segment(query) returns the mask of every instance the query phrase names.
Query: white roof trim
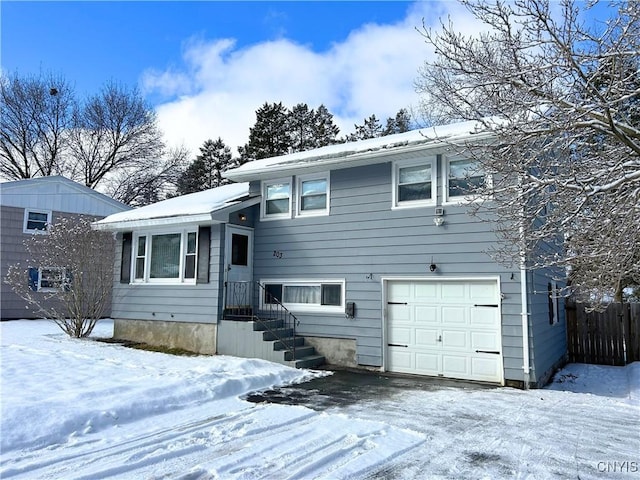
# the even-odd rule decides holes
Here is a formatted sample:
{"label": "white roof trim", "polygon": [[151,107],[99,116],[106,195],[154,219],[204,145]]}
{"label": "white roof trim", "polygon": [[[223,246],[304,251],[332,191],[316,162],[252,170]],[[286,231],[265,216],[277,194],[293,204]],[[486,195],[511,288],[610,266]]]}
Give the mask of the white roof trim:
{"label": "white roof trim", "polygon": [[332,145],[316,149],[248,162],[237,168],[224,172],[224,176],[235,181],[247,181],[274,178],[289,173],[301,171],[307,172],[330,168],[346,168],[383,161],[390,155],[415,151],[440,149],[452,144],[461,145],[470,140],[479,141],[493,136],[492,132],[487,130],[481,122],[475,120],[447,125],[421,129],[403,133],[354,142]]}
{"label": "white roof trim", "polygon": [[116,231],[159,226],[174,225],[219,223],[221,221],[214,219],[214,213],[233,207],[242,208],[249,195],[249,183],[238,183],[223,186],[208,190],[173,198],[125,212],[114,214],[93,223],[93,227],[98,230]]}
{"label": "white roof trim", "polygon": [[190,224],[200,224],[213,223],[211,214],[198,214],[200,215],[180,216],[159,218],[147,219],[141,219],[125,221],[117,221],[106,224],[99,222],[92,223],[93,228],[97,230],[110,231],[123,231],[135,229],[169,226],[180,226]]}

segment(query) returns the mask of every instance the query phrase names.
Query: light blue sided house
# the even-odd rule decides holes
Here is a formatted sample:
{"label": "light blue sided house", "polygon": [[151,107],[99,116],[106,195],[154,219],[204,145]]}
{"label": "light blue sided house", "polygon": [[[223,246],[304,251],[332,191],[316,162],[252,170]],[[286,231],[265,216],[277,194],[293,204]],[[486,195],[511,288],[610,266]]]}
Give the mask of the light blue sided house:
{"label": "light blue sided house", "polygon": [[504,268],[485,253],[497,240],[489,224],[469,216],[465,184],[486,181],[467,157],[451,154],[451,145],[478,138],[475,124],[468,122],[340,145],[250,162],[226,173],[236,183],[110,216],[96,223],[95,227],[118,232],[119,245],[112,313],[116,337],[186,348],[193,351],[262,358],[304,367],[324,362],[332,365],[429,376],[438,376],[522,387],[542,385],[565,359],[566,337],[564,313],[553,293],[553,279],[544,272]]}

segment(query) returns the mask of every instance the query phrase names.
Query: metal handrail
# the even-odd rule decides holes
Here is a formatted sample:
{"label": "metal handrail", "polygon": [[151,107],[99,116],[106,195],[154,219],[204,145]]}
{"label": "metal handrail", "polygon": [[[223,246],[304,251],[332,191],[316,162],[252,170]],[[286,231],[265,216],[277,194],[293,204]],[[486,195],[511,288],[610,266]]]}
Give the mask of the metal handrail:
{"label": "metal handrail", "polygon": [[[257,321],[261,326],[281,343],[286,351],[290,352],[294,361],[296,357],[296,328],[299,324],[297,317],[284,306],[281,301],[266,291],[265,287],[258,282],[243,281],[245,282],[225,282],[226,295],[224,312],[226,317],[238,320]],[[292,340],[291,345],[269,325],[266,320],[262,318],[258,311],[262,313],[271,320],[281,320],[284,328],[292,330]],[[252,307],[256,304],[266,306],[257,310]],[[258,285],[258,290],[254,291],[253,285]],[[260,291],[260,296],[256,298],[256,291]],[[261,296],[266,301],[260,302]]]}

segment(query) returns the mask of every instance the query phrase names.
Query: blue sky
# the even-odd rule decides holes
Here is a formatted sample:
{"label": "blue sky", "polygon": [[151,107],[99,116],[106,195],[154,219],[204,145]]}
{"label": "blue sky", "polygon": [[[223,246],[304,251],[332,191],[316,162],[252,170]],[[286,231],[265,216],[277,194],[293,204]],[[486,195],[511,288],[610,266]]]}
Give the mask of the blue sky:
{"label": "blue sky", "polygon": [[420,101],[413,88],[418,70],[430,53],[416,29],[423,24],[437,26],[440,18],[450,16],[462,32],[477,32],[478,28],[463,8],[452,0],[327,2],[211,1],[181,2],[170,1],[48,2],[5,1],[0,2],[1,28],[1,64],[3,71],[31,74],[40,72],[61,74],[74,85],[80,97],[97,93],[102,85],[111,80],[137,87],[157,112],[159,122],[169,146],[185,145],[194,153],[209,138],[221,137],[233,150],[247,141],[249,129],[255,122],[255,110],[265,102],[282,101],[287,108],[303,102],[314,108],[323,103],[333,113],[342,135],[352,132],[354,125],[373,113],[383,121],[401,108],[417,111]]}
{"label": "blue sky", "polygon": [[191,2],[151,1],[133,2],[123,1],[93,2],[89,1],[47,2],[3,1],[1,5],[2,25],[2,66],[4,70],[25,72],[56,71],[75,83],[79,92],[93,93],[106,81],[113,78],[128,84],[137,84],[143,72],[148,68],[163,69],[181,64],[184,44],[197,39],[235,38],[239,49],[269,39],[290,38],[317,51],[322,51],[333,43],[342,41],[355,29],[369,22],[393,23],[404,18],[409,2],[394,1],[390,2],[219,2],[199,1]]}

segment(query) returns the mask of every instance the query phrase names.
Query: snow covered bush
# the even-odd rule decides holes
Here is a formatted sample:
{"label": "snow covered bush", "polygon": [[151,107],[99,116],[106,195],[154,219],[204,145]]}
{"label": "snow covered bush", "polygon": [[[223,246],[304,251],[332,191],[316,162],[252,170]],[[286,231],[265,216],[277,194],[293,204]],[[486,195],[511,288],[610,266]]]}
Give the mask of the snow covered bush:
{"label": "snow covered bush", "polygon": [[18,263],[10,266],[5,282],[39,314],[51,319],[68,335],[77,338],[86,337],[91,333],[97,321],[103,317],[110,305],[112,291],[113,273],[114,237],[111,233],[96,231],[91,229],[91,219],[84,217],[62,218],[47,227],[46,233],[33,235],[23,243],[29,256],[25,265]]}

